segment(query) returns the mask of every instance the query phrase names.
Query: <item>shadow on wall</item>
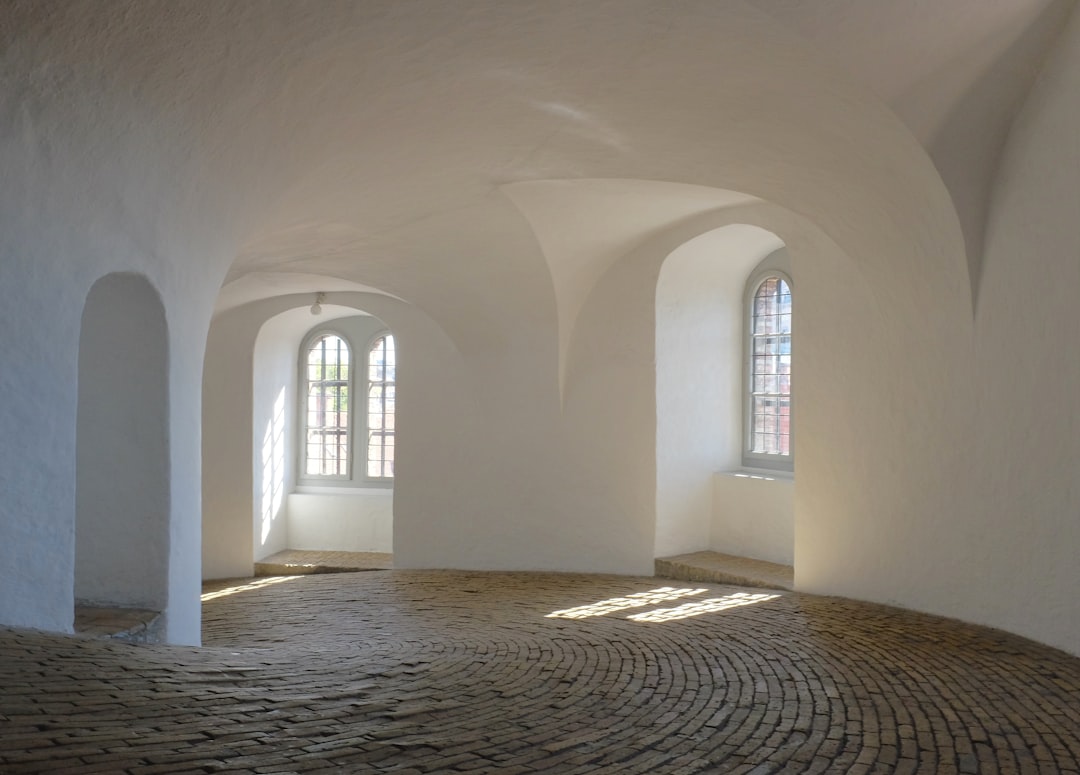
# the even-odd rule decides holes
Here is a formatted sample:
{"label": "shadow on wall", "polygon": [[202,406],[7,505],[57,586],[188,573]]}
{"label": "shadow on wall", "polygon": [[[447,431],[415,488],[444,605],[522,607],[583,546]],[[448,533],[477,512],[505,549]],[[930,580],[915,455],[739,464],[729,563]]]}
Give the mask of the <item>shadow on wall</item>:
{"label": "shadow on wall", "polygon": [[285,489],[286,446],[285,442],[286,404],[286,389],[283,384],[274,400],[270,417],[266,420],[261,447],[261,521],[259,546],[265,545],[270,534],[273,523],[280,513],[284,501]]}

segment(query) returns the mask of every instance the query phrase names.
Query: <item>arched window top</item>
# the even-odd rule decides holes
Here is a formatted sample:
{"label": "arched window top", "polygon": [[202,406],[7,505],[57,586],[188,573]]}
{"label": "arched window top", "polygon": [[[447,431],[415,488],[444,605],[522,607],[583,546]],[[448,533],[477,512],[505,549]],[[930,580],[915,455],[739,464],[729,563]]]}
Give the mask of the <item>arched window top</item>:
{"label": "arched window top", "polygon": [[368,366],[370,380],[385,380],[394,381],[396,374],[396,356],[394,338],[391,333],[382,333],[373,340],[369,349]]}
{"label": "arched window top", "polygon": [[[341,369],[346,379],[350,356],[350,348],[348,342],[339,334],[332,332],[323,332],[316,335],[309,344],[307,361],[309,369],[309,378],[317,374],[321,379],[336,368]],[[313,368],[317,372],[310,372]]]}
{"label": "arched window top", "polygon": [[758,335],[782,333],[791,334],[791,287],[781,275],[773,275],[765,278],[758,285],[753,298],[753,334]]}
{"label": "arched window top", "polygon": [[768,271],[753,278],[750,285],[747,346],[748,354],[748,392],[744,462],[749,465],[790,468],[792,459],[792,294],[790,280],[780,272]]}
{"label": "arched window top", "polygon": [[350,348],[345,339],[336,333],[316,334],[308,346],[305,361],[306,401],[305,405],[306,417],[305,474],[309,476],[347,477],[349,473],[349,422]]}

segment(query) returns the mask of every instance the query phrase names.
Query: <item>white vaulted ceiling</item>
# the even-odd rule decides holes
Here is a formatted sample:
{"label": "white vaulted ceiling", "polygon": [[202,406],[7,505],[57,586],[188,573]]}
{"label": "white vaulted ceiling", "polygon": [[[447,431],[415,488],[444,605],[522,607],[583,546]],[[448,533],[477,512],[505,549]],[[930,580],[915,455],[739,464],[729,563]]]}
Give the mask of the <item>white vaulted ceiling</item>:
{"label": "white vaulted ceiling", "polygon": [[950,191],[964,229],[969,264],[975,284],[979,270],[989,188],[1012,121],[1040,68],[1043,56],[1060,32],[1073,6],[1073,0],[905,0],[822,0],[813,3],[796,0],[747,0],[867,86],[898,114],[931,156]]}
{"label": "white vaulted ceiling", "polygon": [[[438,306],[439,295],[496,280],[499,271],[552,273],[556,294],[582,295],[593,269],[570,267],[572,252],[550,250],[560,233],[588,218],[577,208],[560,227],[556,207],[530,208],[537,182],[590,179],[685,184],[774,202],[837,232],[861,210],[902,222],[903,200],[941,176],[964,234],[971,283],[976,284],[987,190],[1010,122],[1072,5],[1072,0],[723,0],[554,0],[543,2],[384,0],[308,2],[116,3],[18,4],[8,16],[19,33],[5,52],[13,61],[52,51],[38,76],[90,130],[129,137],[132,170],[164,138],[189,178],[149,181],[155,187],[183,186],[225,222],[235,246],[223,301],[314,289],[322,276]],[[674,187],[650,192],[655,212],[628,211],[622,220],[603,214],[605,241],[630,245],[684,213]],[[116,103],[111,112],[79,99],[103,91]]]}
{"label": "white vaulted ceiling", "polygon": [[[1072,4],[1061,0],[918,2],[871,0],[642,3],[596,0],[588,3],[407,3],[333,6],[333,32],[305,20],[312,34],[271,100],[300,99],[307,120],[292,126],[287,148],[304,160],[274,193],[259,225],[246,237],[229,279],[254,271],[307,271],[370,283],[407,297],[435,271],[430,263],[455,262],[455,277],[475,281],[459,262],[477,254],[477,228],[487,232],[483,250],[508,252],[516,240],[497,245],[521,225],[497,192],[506,192],[533,226],[546,221],[537,239],[554,276],[556,294],[585,295],[588,286],[565,287],[596,273],[550,245],[588,220],[589,208],[563,207],[568,219],[560,225],[553,208],[529,209],[528,183],[588,178],[668,181],[742,192],[810,212],[821,205],[807,200],[830,190],[865,201],[867,165],[882,171],[913,163],[882,112],[892,110],[932,158],[953,199],[968,247],[969,270],[975,283],[988,185],[1012,117]],[[657,212],[644,218],[629,209],[621,220],[603,214],[605,240],[629,245],[681,214],[679,202],[657,187],[649,194]],[[857,180],[831,180],[837,156],[845,159]]]}

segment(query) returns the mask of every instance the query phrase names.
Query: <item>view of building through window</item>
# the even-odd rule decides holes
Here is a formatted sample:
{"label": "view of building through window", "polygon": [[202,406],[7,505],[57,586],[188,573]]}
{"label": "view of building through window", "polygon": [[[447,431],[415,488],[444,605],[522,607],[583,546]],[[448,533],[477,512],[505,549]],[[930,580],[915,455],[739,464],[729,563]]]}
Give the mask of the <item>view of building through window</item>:
{"label": "view of building through window", "polygon": [[373,478],[392,478],[394,471],[395,386],[396,372],[396,356],[393,336],[388,334],[376,340],[370,350],[368,360],[368,394],[367,429],[368,435],[367,476]]}
{"label": "view of building through window", "polygon": [[305,471],[306,475],[348,476],[349,428],[349,369],[350,355],[348,346],[344,340],[334,334],[327,334],[317,339],[310,347],[307,358],[306,438]]}
{"label": "view of building through window", "polygon": [[789,286],[782,278],[773,276],[763,281],[754,295],[752,312],[751,401],[750,452],[785,456],[790,455],[791,387],[791,294]]}

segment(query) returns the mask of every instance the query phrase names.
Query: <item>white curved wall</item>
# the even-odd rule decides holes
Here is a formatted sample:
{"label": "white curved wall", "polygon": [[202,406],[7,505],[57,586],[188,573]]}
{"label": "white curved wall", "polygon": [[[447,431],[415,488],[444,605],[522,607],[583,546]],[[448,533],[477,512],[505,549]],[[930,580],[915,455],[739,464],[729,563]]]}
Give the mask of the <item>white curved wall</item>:
{"label": "white curved wall", "polygon": [[976,372],[968,398],[979,410],[978,431],[970,448],[973,477],[971,504],[964,515],[971,531],[957,558],[964,567],[980,566],[988,572],[973,574],[969,583],[979,590],[978,618],[1080,654],[1080,563],[1076,554],[1080,543],[1080,357],[1076,356],[1080,332],[1080,184],[1080,18],[1074,13],[1012,130],[994,192],[982,280],[977,303]]}
{"label": "white curved wall", "polygon": [[252,484],[252,531],[253,559],[257,561],[289,547],[287,499],[296,482],[295,426],[298,380],[298,363],[300,342],[312,319],[308,310],[302,307],[275,316],[263,324],[255,340],[252,360],[251,395],[248,401],[253,417],[251,447]]}
{"label": "white curved wall", "polygon": [[[177,160],[177,128],[148,116],[134,122],[113,104],[89,69],[58,63],[59,48],[20,28],[4,26],[5,75],[0,98],[0,165],[5,171],[0,191],[0,334],[0,439],[0,564],[5,594],[0,595],[0,623],[63,631],[71,630],[75,570],[76,454],[80,320],[86,296],[97,279],[114,272],[138,272],[156,289],[166,314],[168,363],[166,416],[168,453],[168,579],[165,639],[179,644],[200,642],[199,571],[199,457],[201,366],[206,327],[231,252],[214,196],[192,197],[192,171]],[[52,66],[72,77],[40,78]]]}
{"label": "white curved wall", "polygon": [[[306,303],[284,297],[247,319],[240,306],[220,314],[237,328],[206,335],[225,274],[291,272],[380,288],[406,302],[367,295],[363,304],[416,346],[414,390],[404,388],[393,546],[400,565],[649,572],[657,537],[655,294],[662,261],[677,246],[710,229],[741,221],[771,230],[788,244],[800,286],[796,526],[796,582],[803,589],[889,602],[994,624],[1077,651],[1076,562],[1065,549],[1076,542],[1076,358],[1056,355],[1075,327],[1075,187],[1063,176],[1076,163],[1076,25],[1071,22],[1010,139],[992,210],[976,326],[957,211],[927,153],[892,111],[835,62],[744,4],[688,3],[660,19],[646,0],[560,4],[523,22],[521,5],[476,0],[469,15],[441,3],[404,2],[370,20],[363,4],[209,4],[197,19],[175,4],[116,0],[115,15],[88,4],[43,1],[3,7],[0,94],[0,485],[0,623],[70,630],[75,550],[77,389],[80,310],[92,283],[109,272],[141,272],[159,293],[168,323],[169,640],[199,641],[200,459],[206,468],[207,542],[252,557],[251,360],[258,328],[275,311]],[[208,572],[244,571],[234,556],[210,553]],[[678,187],[745,197],[711,204]],[[383,69],[365,66],[372,50],[386,56]],[[200,419],[205,394],[222,402]]]}
{"label": "white curved wall", "polygon": [[214,319],[207,336],[203,369],[202,402],[201,558],[201,578],[224,578],[250,576],[253,570],[254,548],[252,522],[255,482],[252,460],[254,453],[253,435],[252,386],[255,341],[268,313],[253,315],[245,306],[226,312]]}

